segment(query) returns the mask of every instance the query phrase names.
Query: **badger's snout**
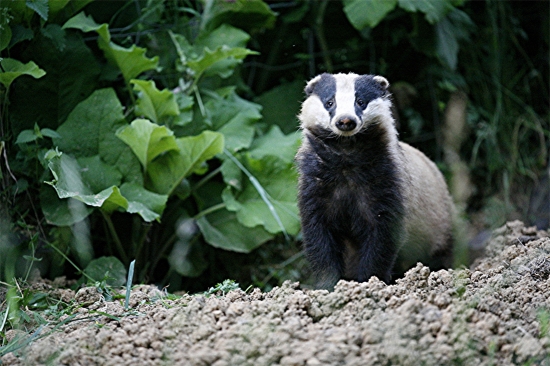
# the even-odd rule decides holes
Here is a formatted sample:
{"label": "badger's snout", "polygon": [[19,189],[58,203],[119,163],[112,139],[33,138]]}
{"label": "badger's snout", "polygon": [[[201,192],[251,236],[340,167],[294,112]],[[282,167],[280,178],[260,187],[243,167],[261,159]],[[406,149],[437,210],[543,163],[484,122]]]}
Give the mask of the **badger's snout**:
{"label": "badger's snout", "polygon": [[337,129],[343,132],[347,132],[351,131],[355,129],[357,125],[357,122],[355,118],[348,116],[342,116],[336,120],[335,125]]}

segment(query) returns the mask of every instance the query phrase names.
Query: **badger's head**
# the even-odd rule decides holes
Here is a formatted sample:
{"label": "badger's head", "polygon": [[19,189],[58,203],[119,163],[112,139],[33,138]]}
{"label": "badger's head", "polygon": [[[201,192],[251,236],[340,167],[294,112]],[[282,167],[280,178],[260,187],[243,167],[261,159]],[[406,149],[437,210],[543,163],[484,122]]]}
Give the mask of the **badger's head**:
{"label": "badger's head", "polygon": [[391,104],[388,98],[388,82],[383,76],[348,74],[329,74],[325,73],[315,77],[306,84],[305,92],[307,97],[302,106],[301,112],[298,117],[301,122],[301,127],[305,129],[330,131],[337,136],[351,136],[367,128],[370,124],[379,122],[386,117],[391,118]]}

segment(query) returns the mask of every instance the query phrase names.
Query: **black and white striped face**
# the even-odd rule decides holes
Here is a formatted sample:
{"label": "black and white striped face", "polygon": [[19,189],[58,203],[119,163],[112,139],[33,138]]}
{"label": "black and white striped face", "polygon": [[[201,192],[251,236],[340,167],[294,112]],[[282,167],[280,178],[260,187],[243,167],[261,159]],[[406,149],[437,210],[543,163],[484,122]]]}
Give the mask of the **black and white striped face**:
{"label": "black and white striped face", "polygon": [[330,74],[324,73],[310,80],[305,89],[307,97],[302,105],[302,109],[299,117],[302,128],[311,129],[321,128],[330,131],[339,136],[351,136],[365,128],[371,123],[379,122],[379,117],[391,117],[391,103],[387,97],[389,84],[385,77],[369,75],[358,75],[353,73],[345,74]]}

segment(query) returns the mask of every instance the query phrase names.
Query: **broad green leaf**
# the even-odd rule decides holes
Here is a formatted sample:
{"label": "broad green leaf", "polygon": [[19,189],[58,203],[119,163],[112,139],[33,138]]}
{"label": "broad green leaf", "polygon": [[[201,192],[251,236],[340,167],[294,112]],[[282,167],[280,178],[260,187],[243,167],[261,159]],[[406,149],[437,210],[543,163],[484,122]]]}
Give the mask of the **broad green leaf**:
{"label": "broad green leaf", "polygon": [[49,15],[53,17],[61,10],[71,1],[69,0],[50,0],[48,1],[49,9]]}
{"label": "broad green leaf", "polygon": [[96,193],[112,186],[120,186],[122,179],[122,175],[119,170],[113,166],[106,163],[101,159],[99,155],[93,155],[95,156],[78,158],[77,160],[81,177],[83,181],[89,187],[91,192]]}
{"label": "broad green leaf", "polygon": [[[42,32],[38,32],[32,42],[26,43],[22,57],[26,59],[31,59],[46,71],[46,75],[38,80],[25,77],[17,80],[17,87],[10,96],[10,115],[12,122],[12,131],[15,136],[22,130],[31,128],[36,121],[43,128],[57,129],[67,118],[76,105],[88,97],[98,86],[98,78],[100,74],[100,68],[95,56],[86,45],[79,32],[52,32],[48,34],[55,39],[47,38]],[[60,44],[64,45],[63,52],[58,49]]]}
{"label": "broad green leaf", "polygon": [[426,20],[431,24],[437,23],[439,21],[451,10],[453,9],[452,0],[399,0],[399,6],[403,9],[410,12],[414,12],[419,11],[425,14]]}
{"label": "broad green leaf", "polygon": [[260,0],[236,0],[232,1],[218,0],[206,0],[204,6],[204,10],[201,19],[201,30],[210,31],[218,27],[222,24],[229,24],[250,31],[265,28],[270,28],[274,26],[276,17],[276,13],[272,11],[264,1]]}
{"label": "broad green leaf", "polygon": [[118,187],[114,186],[105,189],[98,193],[94,194],[91,193],[87,194],[79,193],[73,190],[66,190],[65,185],[66,181],[69,180],[65,175],[60,174],[61,178],[65,177],[67,179],[62,179],[54,183],[55,182],[47,183],[53,185],[60,199],[69,198],[73,198],[89,206],[99,208],[108,213],[111,213],[117,209],[121,208],[125,211],[128,206],[128,201],[122,196]]}
{"label": "broad green leaf", "polygon": [[130,80],[135,78],[145,71],[157,69],[159,57],[157,56],[150,58],[145,57],[146,49],[133,45],[129,48],[125,48],[117,45],[112,42],[106,42],[101,36],[98,40],[99,47],[104,51],[106,58],[120,69],[126,82],[129,83]]}
{"label": "broad green leaf", "polygon": [[169,34],[173,44],[176,49],[181,65],[186,65],[189,58],[196,58],[199,56],[195,49],[187,39],[185,36],[178,34],[174,33],[169,29]]}
{"label": "broad green leaf", "polygon": [[228,185],[238,190],[242,190],[243,185],[242,181],[243,177],[243,173],[239,167],[235,163],[229,159],[224,159],[224,160],[221,166],[221,171],[223,178],[224,182]]}
{"label": "broad green leaf", "polygon": [[181,92],[176,95],[176,99],[179,109],[180,113],[172,122],[173,125],[182,127],[192,121],[193,117],[193,111],[194,99],[188,95],[182,92]]}
{"label": "broad green leaf", "polygon": [[[291,164],[283,166],[278,158],[270,156],[261,160],[247,159],[245,166],[257,182],[255,186],[248,177],[244,177],[243,188],[241,192],[235,192],[229,187],[224,190],[222,197],[228,210],[236,212],[239,222],[245,226],[250,228],[261,225],[269,232],[273,234],[278,233],[284,230],[293,235],[299,231],[300,225],[296,200],[297,194],[297,175]],[[278,219],[277,219],[264,199],[268,199],[276,212]],[[264,191],[263,196],[259,193],[258,188]]]}
{"label": "broad green leaf", "polygon": [[45,137],[54,138],[59,138],[61,137],[57,132],[47,128],[40,129],[36,123],[34,130],[29,130],[31,129],[21,131],[18,136],[15,143],[18,144],[22,143],[26,143],[40,139]]}
{"label": "broad green leaf", "polygon": [[368,27],[373,28],[380,23],[388,13],[394,9],[398,0],[344,0],[344,11],[349,21],[358,31]]}
{"label": "broad green leaf", "polygon": [[220,210],[198,219],[197,223],[205,239],[210,245],[227,250],[244,253],[248,253],[274,237],[260,226],[251,228],[245,227],[237,220],[235,213],[225,210]]}
{"label": "broad green leaf", "polygon": [[67,154],[58,154],[49,160],[48,166],[54,177],[54,182],[46,182],[53,186],[61,199],[68,198],[73,198],[93,207],[103,207],[106,211],[111,212],[118,207],[127,208],[127,202],[121,195],[119,189],[115,186],[108,187],[97,193],[93,192],[89,185],[84,182],[81,175],[82,169],[76,160]]}
{"label": "broad green leaf", "polygon": [[150,222],[154,220],[159,220],[165,208],[168,197],[167,195],[160,195],[147,190],[143,186],[131,183],[125,183],[120,188],[121,193],[128,201],[128,208],[125,210],[130,213],[138,213],[145,221]]}
{"label": "broad green leaf", "polygon": [[[121,175],[116,169],[100,161],[98,156],[87,158],[74,159],[67,154],[54,154],[49,161],[48,166],[54,176],[55,180],[47,183],[53,186],[60,199],[70,198],[78,200],[91,207],[97,207],[109,214],[117,210],[138,214],[147,222],[160,219],[168,197],[151,192],[139,185],[131,183],[126,183],[119,187]],[[66,216],[57,219],[59,221],[72,219],[62,212],[56,216],[65,215]],[[51,212],[49,216],[55,216]]]}
{"label": "broad green leaf", "polygon": [[107,24],[97,24],[90,16],[86,17],[83,12],[81,12],[69,20],[63,25],[63,29],[70,28],[79,29],[84,32],[96,31],[99,34],[98,43],[99,48],[103,50],[106,58],[114,65],[120,69],[126,82],[127,83],[145,71],[156,69],[158,65],[158,56],[151,59],[145,57],[146,49],[133,45],[129,48],[122,47],[112,42]]}
{"label": "broad green leaf", "polygon": [[300,110],[301,102],[304,97],[304,82],[301,80],[297,80],[289,83],[284,83],[264,93],[255,99],[254,101],[262,106],[262,114],[263,118],[262,123],[269,125],[278,125],[285,134],[297,131],[299,124],[297,117]]}
{"label": "broad green leaf", "polygon": [[41,34],[46,38],[48,38],[52,42],[55,47],[57,51],[63,52],[67,46],[66,41],[65,32],[59,25],[55,24],[48,24],[40,30]]}
{"label": "broad green leaf", "polygon": [[297,150],[300,144],[300,134],[296,132],[286,135],[282,133],[279,127],[275,125],[268,132],[268,133],[255,139],[250,149],[250,155],[253,159],[260,160],[270,155],[277,157],[283,164],[287,165],[293,163]]}
{"label": "broad green leaf", "polygon": [[187,72],[191,73],[196,80],[200,79],[203,75],[208,76],[217,75],[223,78],[227,78],[233,73],[236,66],[248,55],[258,53],[244,48],[250,37],[246,32],[225,24],[211,32],[202,32],[192,45],[183,35],[169,33],[178,54],[181,65],[180,67],[183,72],[182,66],[187,67]]}
{"label": "broad green leaf", "polygon": [[[33,39],[34,35],[34,33],[31,29],[27,28],[20,24],[15,24],[7,33],[11,34],[11,39],[8,46],[10,48],[14,46],[16,44],[23,41]],[[1,34],[0,37],[2,37]]]}
{"label": "broad green leaf", "polygon": [[241,63],[244,58],[249,55],[258,54],[257,52],[244,48],[239,47],[233,48],[224,45],[214,50],[211,50],[207,48],[204,49],[204,53],[200,58],[193,60],[187,60],[187,66],[193,71],[195,79],[199,79],[203,74],[207,76],[218,75],[223,78],[231,76],[236,66]]}
{"label": "broad green leaf", "polygon": [[69,198],[73,198],[89,206],[96,207],[101,207],[105,211],[110,213],[120,207],[127,209],[128,203],[124,197],[120,194],[120,190],[115,186],[108,187],[97,193],[93,191],[83,179],[81,174],[83,170],[75,159],[66,154],[59,154],[50,159],[48,166],[54,177],[54,181],[47,183],[54,187],[60,199]]}
{"label": "broad green leaf", "polygon": [[261,119],[260,106],[256,104],[240,98],[232,89],[231,92],[224,95],[214,94],[212,98],[205,103],[205,107],[212,122],[213,129],[223,134],[225,138],[225,147],[232,152],[240,150],[244,148],[248,148],[252,142],[254,134],[254,124]]}
{"label": "broad green leaf", "polygon": [[143,179],[139,161],[129,147],[115,135],[119,128],[128,126],[122,113],[122,107],[113,89],[101,89],[95,91],[90,97],[78,104],[65,121],[56,131],[62,137],[53,140],[60,150],[73,155],[78,158],[99,155],[105,163],[117,168],[123,174],[123,181],[141,183]]}
{"label": "broad green leaf", "polygon": [[48,0],[26,0],[26,6],[31,9],[35,11],[43,20],[47,21],[48,19],[48,11],[49,7],[48,4]]}
{"label": "broad green leaf", "polygon": [[25,131],[21,131],[21,132],[18,136],[15,143],[17,144],[26,143],[30,142],[35,141],[39,138],[35,133],[33,130],[23,130]]}
{"label": "broad green leaf", "polygon": [[9,25],[9,19],[6,15],[6,9],[0,9],[0,13],[4,12],[4,14],[0,14],[1,15],[3,15],[3,18],[0,18],[0,51],[1,51],[8,47],[12,38],[12,33],[11,29]]}
{"label": "broad green leaf", "polygon": [[436,47],[437,53],[441,61],[449,66],[449,68],[453,70],[456,69],[457,59],[459,47],[458,40],[453,31],[453,27],[451,23],[447,19],[443,19],[443,20],[437,23],[435,27],[436,31],[437,39],[437,43]]}
{"label": "broad green leaf", "polygon": [[240,29],[231,26],[227,24],[223,24],[211,32],[201,33],[195,43],[196,47],[204,48],[205,47],[213,50],[223,46],[244,48],[250,39],[250,35]]}
{"label": "broad green leaf", "polygon": [[[49,14],[50,18],[54,18],[60,11],[64,10],[63,16],[69,16],[77,12],[85,6],[95,0],[48,0],[49,8]],[[68,6],[66,5],[71,4]]]}
{"label": "broad green leaf", "polygon": [[170,91],[166,89],[161,91],[157,89],[154,81],[136,80],[129,81],[134,85],[134,89],[138,94],[138,98],[136,104],[136,114],[144,116],[156,123],[159,123],[164,116],[177,116],[180,112],[174,94]]}
{"label": "broad green leaf", "polygon": [[[56,156],[50,160],[49,166],[56,180],[52,183],[60,198],[73,198],[93,207],[99,207],[104,211],[108,213],[121,209],[130,213],[137,213],[147,222],[159,220],[167,202],[167,196],[155,194],[136,184],[126,182],[119,189],[116,185],[120,182],[121,175],[116,169],[99,161],[99,157],[83,158],[76,161],[66,154]],[[111,186],[104,188],[107,184],[112,184]]]}
{"label": "broad green leaf", "polygon": [[54,178],[53,182],[46,182],[55,188],[60,198],[64,198],[73,197],[81,195],[89,195],[93,193],[90,188],[83,183],[80,171],[80,167],[76,159],[67,154],[61,153],[49,154],[48,167],[52,173]]}
{"label": "broad green leaf", "polygon": [[43,185],[40,190],[40,205],[43,213],[48,223],[58,226],[70,226],[85,219],[90,214],[93,212],[93,208],[85,205],[77,200],[71,198],[67,199],[60,199],[54,188],[47,185]]}
{"label": "broad green leaf", "polygon": [[246,32],[225,24],[210,32],[203,32],[196,40],[193,47],[183,36],[173,37],[181,62],[189,68],[194,75],[195,79],[200,79],[201,76],[205,76],[218,75],[223,78],[229,77],[233,72],[236,66],[241,63],[244,58],[251,54],[256,54],[258,53],[244,48],[250,37]]}
{"label": "broad green leaf", "polygon": [[127,272],[126,269],[120,260],[115,257],[109,256],[111,257],[102,257],[92,260],[83,271],[97,282],[105,281],[108,286],[116,287],[123,286],[126,281]]}
{"label": "broad green leaf", "polygon": [[108,32],[106,35],[104,31],[108,28],[108,24],[97,24],[91,16],[87,16],[83,13],[85,12],[81,12],[76,15],[68,20],[62,27],[64,29],[72,28],[74,29],[78,29],[86,33],[92,31],[97,31],[103,35],[109,37]]}
{"label": "broad green leaf", "polygon": [[97,155],[100,150],[100,145],[105,138],[106,134],[113,133],[121,126],[126,126],[123,114],[123,108],[118,99],[114,90],[109,88],[97,90],[88,98],[76,106],[67,119],[57,130],[61,138],[53,140],[61,151],[73,154],[77,157],[83,157]]}
{"label": "broad green leaf", "polygon": [[112,186],[92,196],[75,196],[75,198],[79,200],[90,206],[95,206],[101,208],[101,210],[109,214],[113,213],[114,211],[118,210],[127,211],[129,204],[126,198],[122,196],[119,187],[116,186]]}
{"label": "broad green leaf", "polygon": [[445,64],[449,66],[452,70],[456,69],[459,46],[459,41],[469,39],[469,31],[475,26],[467,14],[457,9],[455,9],[451,12],[435,25],[437,39],[436,44],[436,51],[439,59]]}
{"label": "broad green leaf", "polygon": [[130,147],[141,163],[145,171],[147,171],[149,163],[160,154],[173,150],[180,150],[173,133],[167,127],[157,125],[145,119],[136,119],[128,126],[123,127],[116,132],[116,136],[126,143]]}
{"label": "broad green leaf", "polygon": [[48,128],[43,128],[45,129],[41,129],[40,131],[43,136],[51,138],[60,138],[61,136],[55,131]]}
{"label": "broad green leaf", "polygon": [[0,61],[4,72],[0,72],[0,81],[8,90],[13,80],[22,75],[27,75],[31,76],[36,79],[40,78],[46,74],[46,72],[38,67],[33,61],[29,61],[28,63],[24,64],[22,62],[9,58],[4,58]]}
{"label": "broad green leaf", "polygon": [[209,131],[205,131],[197,136],[177,138],[178,151],[170,151],[158,157],[154,160],[150,162],[147,173],[148,183],[148,187],[153,191],[157,193],[170,195],[183,179],[195,172],[204,162],[212,158],[223,151],[224,143],[224,136],[220,133]]}

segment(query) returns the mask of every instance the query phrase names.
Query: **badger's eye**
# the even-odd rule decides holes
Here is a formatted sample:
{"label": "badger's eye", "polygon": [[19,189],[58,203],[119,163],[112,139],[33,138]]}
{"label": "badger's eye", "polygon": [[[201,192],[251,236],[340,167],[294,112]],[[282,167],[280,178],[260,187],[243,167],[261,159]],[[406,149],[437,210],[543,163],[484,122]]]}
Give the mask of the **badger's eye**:
{"label": "badger's eye", "polygon": [[325,103],[325,107],[328,109],[332,107],[333,107],[335,102],[333,98],[329,100]]}
{"label": "badger's eye", "polygon": [[359,98],[356,101],[357,105],[360,107],[364,107],[365,105],[365,101]]}

